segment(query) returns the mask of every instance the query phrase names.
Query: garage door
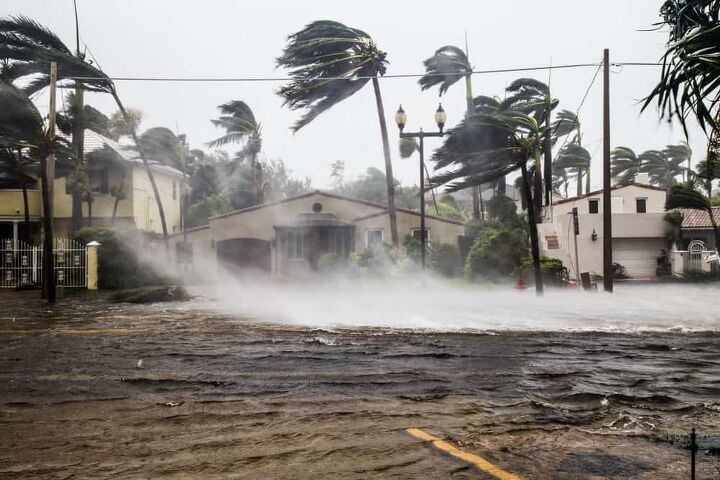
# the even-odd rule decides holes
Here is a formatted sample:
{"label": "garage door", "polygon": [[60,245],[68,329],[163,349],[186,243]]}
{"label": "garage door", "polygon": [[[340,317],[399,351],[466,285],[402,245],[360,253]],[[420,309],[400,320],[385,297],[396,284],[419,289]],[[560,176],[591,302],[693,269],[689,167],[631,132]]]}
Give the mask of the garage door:
{"label": "garage door", "polygon": [[636,238],[638,239],[617,239],[613,240],[613,261],[622,264],[626,269],[626,273],[631,277],[653,277],[656,275],[657,259],[665,245],[664,240],[655,238],[651,239]]}
{"label": "garage door", "polygon": [[271,243],[262,239],[248,238],[237,238],[223,240],[216,243],[218,263],[231,272],[241,272],[250,270],[270,273],[271,267]]}

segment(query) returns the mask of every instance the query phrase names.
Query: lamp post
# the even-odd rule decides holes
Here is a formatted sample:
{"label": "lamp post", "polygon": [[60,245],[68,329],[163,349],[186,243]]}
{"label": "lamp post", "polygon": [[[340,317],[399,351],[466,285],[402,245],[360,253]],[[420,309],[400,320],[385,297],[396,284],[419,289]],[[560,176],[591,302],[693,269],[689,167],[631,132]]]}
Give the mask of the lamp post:
{"label": "lamp post", "polygon": [[404,128],[407,122],[407,115],[401,105],[395,115],[395,120],[400,131],[399,138],[415,138],[419,139],[419,145],[418,147],[420,159],[419,165],[420,205],[420,217],[421,263],[422,268],[425,269],[426,250],[427,238],[425,224],[425,198],[424,175],[424,137],[442,137],[444,134],[444,127],[447,117],[441,103],[435,113],[434,118],[439,130],[436,132],[425,132],[421,129],[417,132],[403,132]]}

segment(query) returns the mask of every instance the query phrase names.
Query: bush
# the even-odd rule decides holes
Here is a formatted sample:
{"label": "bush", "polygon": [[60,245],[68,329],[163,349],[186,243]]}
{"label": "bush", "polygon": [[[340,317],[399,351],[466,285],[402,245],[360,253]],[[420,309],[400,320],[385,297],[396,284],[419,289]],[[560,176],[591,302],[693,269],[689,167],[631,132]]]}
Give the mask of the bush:
{"label": "bush", "polygon": [[109,227],[90,227],[81,229],[74,237],[85,244],[91,241],[98,241],[101,245],[98,249],[98,281],[100,289],[119,289],[134,288],[151,285],[167,284],[168,280],[160,275],[147,265],[141,264],[138,258],[138,253],[143,251],[145,242],[143,234],[135,230],[121,230]]}
{"label": "bush", "polygon": [[520,228],[511,228],[497,224],[486,223],[482,227],[475,242],[471,248],[465,264],[465,275],[470,279],[479,278],[493,279],[511,276],[521,266],[528,253],[528,242],[526,232]]}
{"label": "bush", "polygon": [[433,270],[447,277],[455,277],[461,272],[462,264],[460,253],[457,247],[451,244],[442,243],[437,245],[433,245],[431,249],[431,265]]}
{"label": "bush", "polygon": [[[543,280],[546,285],[565,286],[569,280],[569,274],[568,270],[559,259],[549,257],[542,255],[540,259],[540,263]],[[520,271],[522,274],[529,278],[534,278],[534,268],[532,258],[527,257]]]}

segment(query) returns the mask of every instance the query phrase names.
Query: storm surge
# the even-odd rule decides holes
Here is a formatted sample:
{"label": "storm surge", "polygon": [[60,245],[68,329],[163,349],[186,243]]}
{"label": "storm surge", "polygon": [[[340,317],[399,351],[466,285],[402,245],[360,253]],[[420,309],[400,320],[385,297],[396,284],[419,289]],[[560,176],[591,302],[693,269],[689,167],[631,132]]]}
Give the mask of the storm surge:
{"label": "storm surge", "polygon": [[495,331],[591,331],[614,332],[673,331],[683,332],[720,330],[720,317],[712,299],[717,291],[716,287],[688,285],[618,285],[614,294],[599,292],[579,292],[573,289],[550,289],[539,299],[532,290],[516,290],[507,285],[470,285],[436,279],[393,278],[382,280],[348,280],[295,282],[281,283],[258,279],[226,281],[220,286],[199,289],[206,299],[190,305],[186,308],[208,308],[237,316],[245,321],[250,317],[256,321],[322,328],[353,328],[408,329],[451,332],[458,331],[490,332]]}

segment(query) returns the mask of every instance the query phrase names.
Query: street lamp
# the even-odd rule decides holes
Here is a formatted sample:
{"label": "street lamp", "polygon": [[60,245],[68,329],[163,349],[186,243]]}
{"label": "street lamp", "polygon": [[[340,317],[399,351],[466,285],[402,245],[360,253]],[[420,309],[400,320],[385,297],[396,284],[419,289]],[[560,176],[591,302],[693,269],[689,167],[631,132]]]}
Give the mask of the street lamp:
{"label": "street lamp", "polygon": [[441,137],[445,134],[443,130],[447,120],[447,116],[440,103],[434,115],[434,119],[438,126],[439,132],[425,132],[421,129],[417,132],[403,132],[405,126],[407,122],[407,115],[401,105],[395,115],[395,120],[400,132],[399,134],[400,138],[415,138],[419,139],[420,173],[420,214],[421,224],[420,229],[421,251],[421,263],[423,270],[425,266],[427,238],[425,224],[425,198],[424,175],[424,137]]}

